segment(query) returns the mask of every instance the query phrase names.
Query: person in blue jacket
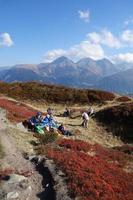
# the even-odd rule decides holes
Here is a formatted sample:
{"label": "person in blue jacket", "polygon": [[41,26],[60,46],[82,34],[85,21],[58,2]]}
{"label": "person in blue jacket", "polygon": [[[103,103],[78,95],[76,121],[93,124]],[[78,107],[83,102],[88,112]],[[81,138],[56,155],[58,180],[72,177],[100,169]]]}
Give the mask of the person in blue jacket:
{"label": "person in blue jacket", "polygon": [[40,124],[42,119],[42,113],[41,112],[37,112],[36,116],[31,117],[29,120],[29,129],[33,130],[35,127],[36,126]]}

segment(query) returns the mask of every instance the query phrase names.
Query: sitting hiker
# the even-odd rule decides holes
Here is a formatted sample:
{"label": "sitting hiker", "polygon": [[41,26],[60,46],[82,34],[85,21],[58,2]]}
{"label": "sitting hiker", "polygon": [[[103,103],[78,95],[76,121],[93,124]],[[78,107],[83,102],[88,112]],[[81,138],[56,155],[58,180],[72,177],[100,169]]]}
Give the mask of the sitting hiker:
{"label": "sitting hiker", "polygon": [[41,122],[42,117],[42,113],[40,112],[39,111],[36,115],[36,116],[31,117],[29,120],[29,124],[28,128],[32,130],[36,127],[35,126],[40,124]]}
{"label": "sitting hiker", "polygon": [[54,118],[52,114],[51,114],[49,118],[49,127],[52,128],[58,128],[58,124],[56,120]]}
{"label": "sitting hiker", "polygon": [[66,130],[65,129],[64,124],[63,126],[63,122],[58,128],[58,129],[63,135],[67,136],[71,136],[72,134],[70,131]]}
{"label": "sitting hiker", "polygon": [[89,116],[87,112],[84,112],[82,115],[83,123],[82,121],[82,126],[85,128],[89,127],[88,126]]}
{"label": "sitting hiker", "polygon": [[53,109],[49,107],[47,110],[47,114],[51,115],[52,113],[53,115]]}
{"label": "sitting hiker", "polygon": [[46,127],[47,125],[48,127],[50,115],[48,114],[41,120],[41,124],[40,124],[42,128]]}
{"label": "sitting hiker", "polygon": [[57,123],[53,117],[52,113],[51,115],[47,114],[42,120],[40,126],[42,128],[46,128],[44,129],[51,128],[49,129],[57,128],[58,128],[58,127]]}
{"label": "sitting hiker", "polygon": [[64,113],[63,112],[63,117],[69,117],[70,116],[70,112],[68,108],[67,107]]}

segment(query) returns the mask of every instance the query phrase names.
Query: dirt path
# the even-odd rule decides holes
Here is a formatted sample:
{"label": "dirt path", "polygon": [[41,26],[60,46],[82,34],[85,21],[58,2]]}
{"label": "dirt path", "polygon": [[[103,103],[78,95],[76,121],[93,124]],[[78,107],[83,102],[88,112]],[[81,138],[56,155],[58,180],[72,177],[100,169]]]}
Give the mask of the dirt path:
{"label": "dirt path", "polygon": [[[0,137],[1,145],[2,145],[5,156],[4,157],[1,161],[1,165],[3,169],[8,168],[8,169],[12,169],[15,171],[27,173],[28,173],[29,176],[27,181],[27,177],[26,179],[27,183],[25,187],[26,188],[18,188],[18,184],[17,186],[13,188],[12,185],[8,184],[7,185],[3,183],[4,187],[4,190],[2,187],[0,193],[1,195],[3,191],[2,190],[6,191],[7,194],[12,192],[15,194],[14,195],[19,193],[19,197],[16,199],[23,200],[33,200],[42,199],[39,197],[37,197],[37,194],[41,193],[42,189],[43,191],[42,184],[42,177],[36,170],[34,165],[29,161],[23,158],[22,152],[21,151],[21,147],[19,150],[19,146],[16,146],[16,143],[14,139],[10,133],[9,135],[9,129],[10,131],[11,127],[8,127],[8,124],[6,120],[5,113],[5,112],[1,110],[0,113]],[[8,199],[11,199],[8,197],[7,195],[7,200]],[[3,200],[6,199],[3,196]]]}

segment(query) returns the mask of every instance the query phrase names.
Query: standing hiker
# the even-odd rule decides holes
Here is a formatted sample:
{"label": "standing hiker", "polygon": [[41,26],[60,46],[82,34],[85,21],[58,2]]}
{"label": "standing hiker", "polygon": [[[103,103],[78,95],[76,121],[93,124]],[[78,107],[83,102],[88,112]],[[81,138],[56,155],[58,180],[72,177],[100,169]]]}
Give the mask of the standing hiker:
{"label": "standing hiker", "polygon": [[87,112],[85,112],[82,114],[82,118],[83,120],[82,125],[84,128],[88,128],[88,126],[89,116]]}
{"label": "standing hiker", "polygon": [[94,113],[94,109],[91,107],[90,106],[87,112],[89,116],[92,116]]}

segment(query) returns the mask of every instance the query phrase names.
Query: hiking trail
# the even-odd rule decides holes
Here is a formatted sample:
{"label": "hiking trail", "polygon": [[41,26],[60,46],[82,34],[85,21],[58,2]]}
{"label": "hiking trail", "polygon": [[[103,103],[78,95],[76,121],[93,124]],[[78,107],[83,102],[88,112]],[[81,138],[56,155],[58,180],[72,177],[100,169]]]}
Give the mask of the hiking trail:
{"label": "hiking trail", "polygon": [[[44,200],[54,200],[53,196],[49,198],[46,196],[45,191],[45,186],[43,183],[51,180],[48,180],[49,176],[45,177],[41,174],[39,167],[39,163],[37,168],[36,166],[38,165],[32,164],[29,160],[26,160],[23,156],[23,150],[27,150],[29,147],[29,151],[31,154],[31,148],[32,150],[32,155],[34,152],[32,146],[29,142],[25,143],[27,139],[27,135],[28,133],[21,132],[14,126],[9,123],[6,118],[6,112],[1,109],[0,112],[0,137],[1,145],[3,149],[4,153],[4,157],[0,161],[0,166],[4,169],[9,169],[14,171],[14,173],[9,177],[6,178],[10,180],[2,180],[2,182],[0,186],[0,199],[3,200],[9,199],[28,200],[39,200],[37,199]],[[40,164],[42,169],[43,170],[45,175],[47,174],[43,168],[43,165],[42,163]],[[28,135],[28,139],[32,140],[34,139],[33,137]],[[17,134],[15,139],[14,135]],[[48,168],[47,171],[48,173]],[[45,199],[44,197],[45,194]]]}

